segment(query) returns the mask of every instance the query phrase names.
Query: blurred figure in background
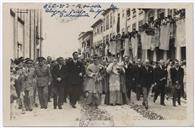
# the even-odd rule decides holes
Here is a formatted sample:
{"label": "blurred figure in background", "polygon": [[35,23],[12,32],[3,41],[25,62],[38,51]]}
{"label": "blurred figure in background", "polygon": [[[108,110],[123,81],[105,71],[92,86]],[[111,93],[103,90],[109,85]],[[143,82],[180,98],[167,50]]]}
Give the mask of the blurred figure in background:
{"label": "blurred figure in background", "polygon": [[[52,61],[52,57],[50,56],[48,56],[46,62],[47,65],[50,69],[50,73],[52,70],[52,66],[51,65]],[[51,92],[52,84],[52,78],[51,80],[51,86],[48,87],[48,102],[51,102],[50,97],[51,99],[51,94],[52,90]]]}

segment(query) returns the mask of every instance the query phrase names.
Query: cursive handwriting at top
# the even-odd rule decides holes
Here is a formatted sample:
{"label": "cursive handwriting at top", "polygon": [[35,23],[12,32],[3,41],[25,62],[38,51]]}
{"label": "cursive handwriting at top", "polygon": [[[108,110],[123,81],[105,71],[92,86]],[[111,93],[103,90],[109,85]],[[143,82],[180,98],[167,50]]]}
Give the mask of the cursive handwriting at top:
{"label": "cursive handwriting at top", "polygon": [[[94,15],[93,19],[94,18],[95,18],[103,12],[106,10],[104,9],[103,9],[101,5],[97,3],[93,4],[69,4],[53,3],[48,3],[43,6],[43,7],[46,13],[50,14],[51,17],[55,17],[54,16],[62,18],[69,17],[91,17],[89,16]],[[113,9],[117,9],[118,8],[114,5],[112,4],[107,8]]]}
{"label": "cursive handwriting at top", "polygon": [[89,17],[89,15],[86,11],[82,10],[73,10],[75,9],[67,10],[58,10],[50,8],[51,9],[46,9],[45,11],[46,13],[50,13],[51,15],[51,17],[58,15],[60,17]]}

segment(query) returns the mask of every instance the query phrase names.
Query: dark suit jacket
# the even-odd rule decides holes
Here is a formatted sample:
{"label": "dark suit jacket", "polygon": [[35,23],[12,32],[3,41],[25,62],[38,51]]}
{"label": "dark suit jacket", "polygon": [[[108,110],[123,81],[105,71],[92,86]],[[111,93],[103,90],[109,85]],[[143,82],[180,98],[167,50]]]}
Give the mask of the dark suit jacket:
{"label": "dark suit jacket", "polygon": [[138,66],[137,64],[134,69],[136,70],[134,70],[135,74],[135,78],[136,84],[142,85],[141,84],[141,74],[143,66],[139,67]]}
{"label": "dark suit jacket", "polygon": [[126,84],[129,86],[134,86],[135,82],[136,75],[135,70],[135,66],[132,64],[128,64],[127,69],[125,66],[125,72],[126,80]]}
{"label": "dark suit jacket", "polygon": [[[159,85],[165,85],[167,82],[167,77],[168,73],[166,67],[161,67],[163,68],[158,67],[154,69],[154,82],[155,82]],[[163,79],[164,78],[166,79]]]}
{"label": "dark suit jacket", "polygon": [[148,69],[148,71],[145,67],[144,65],[141,70],[141,74],[139,75],[141,75],[141,79],[140,79],[142,87],[145,87],[150,88],[153,82],[153,68],[149,66]]}
{"label": "dark suit jacket", "polygon": [[183,68],[179,67],[179,68],[177,71],[176,68],[173,68],[169,71],[171,71],[171,75],[172,83],[175,84],[176,84],[176,81],[178,81],[181,86],[183,84],[184,70]]}
{"label": "dark suit jacket", "polygon": [[[66,80],[68,71],[67,72],[67,68],[66,65],[62,65],[61,70],[58,63],[57,65],[54,66],[52,70],[52,72],[53,82],[54,86],[61,85],[65,85]],[[63,80],[59,81],[61,82],[57,81],[57,79],[59,77]]]}
{"label": "dark suit jacket", "polygon": [[[69,85],[73,85],[75,86],[82,85],[83,79],[83,77],[85,73],[85,68],[82,62],[78,61],[76,63],[72,60],[68,62],[67,63],[68,73],[68,77]],[[81,77],[80,75],[81,72]]]}

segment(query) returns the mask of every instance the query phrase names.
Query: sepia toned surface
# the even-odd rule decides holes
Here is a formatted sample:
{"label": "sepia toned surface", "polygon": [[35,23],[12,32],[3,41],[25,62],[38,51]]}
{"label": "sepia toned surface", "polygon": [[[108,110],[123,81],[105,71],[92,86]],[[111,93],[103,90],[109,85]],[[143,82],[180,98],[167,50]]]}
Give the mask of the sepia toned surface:
{"label": "sepia toned surface", "polygon": [[[97,111],[91,113],[89,109],[83,106],[82,102],[77,104],[77,109],[73,109],[68,104],[64,104],[62,110],[53,110],[53,102],[50,102],[47,110],[43,110],[36,108],[31,112],[27,112],[23,116],[19,110],[15,113],[19,114],[15,120],[10,120],[9,114],[10,112],[10,104],[9,84],[10,79],[9,68],[10,58],[16,58],[21,56],[22,54],[33,59],[39,56],[52,56],[54,59],[60,56],[67,57],[71,56],[73,52],[80,48],[80,45],[78,39],[81,32],[90,30],[91,25],[97,20],[98,16],[94,18],[95,13],[89,13],[89,16],[77,17],[72,18],[67,16],[66,18],[55,17],[51,17],[51,14],[45,12],[44,7],[45,3],[28,4],[4,3],[3,6],[3,56],[4,70],[3,77],[4,82],[3,86],[4,98],[3,102],[4,114],[4,125],[7,126],[192,126],[193,124],[193,84],[193,53],[193,48],[192,17],[192,4],[155,4],[153,3],[149,4],[123,3],[125,4],[113,3],[118,8],[186,8],[186,51],[187,73],[187,82],[186,84],[187,100],[182,100],[182,106],[176,107],[172,107],[172,100],[170,99],[166,101],[166,106],[160,106],[158,101],[154,103],[149,95],[149,104],[150,108],[146,111],[141,105],[142,101],[133,101],[133,103],[129,105],[117,106],[108,106],[104,105],[100,106]],[[23,15],[22,18],[26,18],[27,21],[34,18],[37,22],[31,25],[25,24],[26,29],[31,28],[32,32],[25,32],[24,36],[18,34],[18,39],[14,39],[9,33],[21,33],[20,24],[18,24],[18,29],[13,32],[11,30],[13,21],[10,17],[10,9],[17,9],[17,8],[21,10],[32,9],[32,13],[36,14],[37,18],[31,16],[27,17]],[[21,53],[14,54],[13,47],[11,43],[13,40],[21,42],[33,42],[33,36],[40,38],[38,41],[39,46],[33,46],[40,51],[33,51],[29,52],[30,49],[27,49]],[[104,9],[108,8],[113,4],[108,3],[106,4],[100,4]],[[38,30],[38,35],[32,33]],[[134,94],[132,94],[132,99],[136,99]],[[39,27],[36,30],[36,23]],[[34,9],[38,9],[37,13]],[[28,39],[29,35],[32,39]],[[18,57],[13,56],[18,54]],[[93,40],[98,40],[97,36],[96,39]],[[41,40],[42,37],[45,40]]]}

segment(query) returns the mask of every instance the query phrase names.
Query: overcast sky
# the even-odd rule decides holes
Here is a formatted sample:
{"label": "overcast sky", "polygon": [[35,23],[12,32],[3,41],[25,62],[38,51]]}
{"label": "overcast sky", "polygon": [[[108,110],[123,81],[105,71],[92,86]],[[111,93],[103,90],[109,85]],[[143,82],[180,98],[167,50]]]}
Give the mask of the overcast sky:
{"label": "overcast sky", "polygon": [[[51,15],[47,13],[43,10],[43,35],[45,39],[43,42],[43,56],[50,56],[55,57],[55,58],[60,56],[65,57],[71,56],[73,52],[79,48],[79,44],[78,37],[79,33],[84,31],[92,30],[91,25],[102,15],[100,15],[94,19],[93,14],[90,15],[90,17],[80,17],[75,20],[71,21],[67,23],[66,22],[62,22],[62,18],[51,17]],[[71,18],[67,17],[66,20]]]}
{"label": "overcast sky", "polygon": [[[45,9],[43,8],[46,3],[14,3],[10,4],[7,4],[8,10],[9,12],[9,8],[31,9],[42,9],[43,29],[43,39],[44,37],[43,44],[43,49],[42,53],[44,57],[51,56],[54,58],[60,57],[58,56],[67,57],[72,56],[72,53],[77,50],[78,50],[79,46],[79,44],[78,37],[81,32],[85,32],[91,30],[92,30],[91,25],[98,19],[103,16],[101,14],[94,19],[94,17],[95,13],[89,13],[89,17],[78,17],[78,18],[67,23],[68,22],[62,22],[62,18],[57,17],[55,16],[51,17],[51,14],[45,12]],[[101,8],[99,9],[104,9],[109,7],[112,4],[102,4],[101,2]],[[70,16],[64,19],[66,20],[70,20]],[[85,11],[89,12],[89,10],[85,9]],[[93,3],[93,5],[94,5],[99,3]],[[68,8],[72,9],[72,6]]]}
{"label": "overcast sky", "polygon": [[55,18],[43,12],[43,35],[45,39],[43,42],[43,56],[47,56],[49,55],[53,57],[57,57],[61,56],[66,57],[71,56],[72,52],[78,49],[79,47],[79,45],[78,36],[80,32],[85,31],[92,29],[91,27],[90,29],[90,24],[91,20],[94,20],[91,18],[79,18],[75,20],[68,22],[69,23],[64,22],[60,19]]}

